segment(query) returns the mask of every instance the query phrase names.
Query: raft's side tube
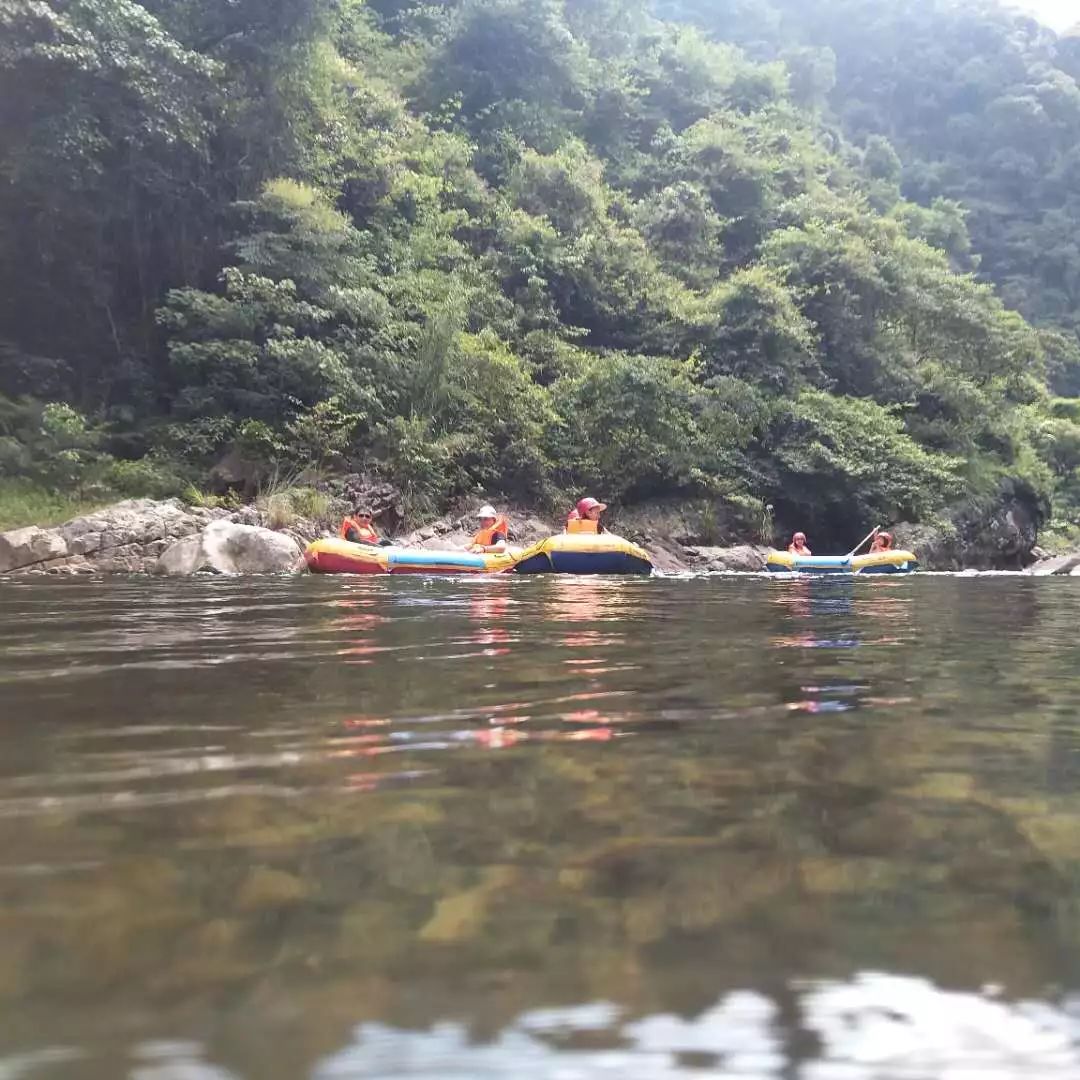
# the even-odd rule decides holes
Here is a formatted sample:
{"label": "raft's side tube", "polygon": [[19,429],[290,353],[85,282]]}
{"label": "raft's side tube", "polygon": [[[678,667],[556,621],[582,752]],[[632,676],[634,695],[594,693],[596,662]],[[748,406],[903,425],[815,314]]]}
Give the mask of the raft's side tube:
{"label": "raft's side tube", "polygon": [[317,540],[308,545],[304,552],[304,557],[309,569],[314,573],[379,574],[388,572],[387,548],[357,544],[341,539],[328,537]]}
{"label": "raft's side tube", "polygon": [[902,550],[891,550],[882,552],[868,553],[853,558],[852,562],[855,574],[898,574],[911,573],[918,570],[918,558],[913,552]]}
{"label": "raft's side tube", "polygon": [[650,574],[653,568],[649,556],[643,549],[622,537],[607,533],[593,534],[576,534],[562,533],[546,538],[519,554],[513,571],[520,574],[566,573],[571,574]]}

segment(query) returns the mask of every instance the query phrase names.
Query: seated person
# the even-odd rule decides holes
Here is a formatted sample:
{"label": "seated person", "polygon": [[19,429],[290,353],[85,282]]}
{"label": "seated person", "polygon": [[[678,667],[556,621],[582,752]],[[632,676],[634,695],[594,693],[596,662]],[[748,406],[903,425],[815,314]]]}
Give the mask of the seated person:
{"label": "seated person", "polygon": [[607,505],[591,497],[585,497],[580,500],[567,518],[565,531],[569,533],[601,533],[606,531],[600,519],[602,513],[607,509]]}
{"label": "seated person", "polygon": [[869,550],[871,554],[881,552],[887,552],[892,550],[893,538],[891,534],[883,531],[876,534]]}
{"label": "seated person", "polygon": [[508,524],[505,517],[499,515],[491,505],[484,505],[477,511],[480,527],[468,548],[471,553],[506,553],[509,534]]}
{"label": "seated person", "polygon": [[800,556],[812,556],[812,551],[807,545],[807,539],[805,534],[800,531],[793,534],[792,540],[787,549],[789,553]]}
{"label": "seated person", "polygon": [[346,517],[343,521],[340,530],[340,537],[349,542],[374,546],[387,546],[390,542],[380,538],[372,523],[373,516],[371,510],[365,507],[358,507],[351,516]]}

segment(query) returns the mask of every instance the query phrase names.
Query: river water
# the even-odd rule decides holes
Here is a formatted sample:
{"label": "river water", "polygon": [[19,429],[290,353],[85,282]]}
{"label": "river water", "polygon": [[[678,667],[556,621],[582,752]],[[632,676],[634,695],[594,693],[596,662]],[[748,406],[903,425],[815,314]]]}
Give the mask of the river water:
{"label": "river water", "polygon": [[901,581],[781,581],[750,577],[663,579],[352,579],[0,583],[0,1079],[273,1080],[397,1077],[884,1080],[1080,1078],[1080,580],[921,576]]}

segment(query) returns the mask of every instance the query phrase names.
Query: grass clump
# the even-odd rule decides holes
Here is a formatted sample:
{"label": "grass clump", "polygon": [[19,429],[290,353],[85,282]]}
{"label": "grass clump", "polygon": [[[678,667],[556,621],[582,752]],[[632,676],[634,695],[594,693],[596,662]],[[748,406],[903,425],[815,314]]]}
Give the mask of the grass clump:
{"label": "grass clump", "polygon": [[313,487],[275,479],[264,486],[256,501],[256,506],[267,518],[269,527],[278,530],[291,527],[302,520],[325,524],[331,514],[332,502],[328,495]]}
{"label": "grass clump", "polygon": [[85,497],[73,494],[61,494],[35,485],[28,481],[13,479],[0,479],[0,532],[32,525],[47,527],[61,524],[76,517],[98,510],[114,500],[102,497]]}

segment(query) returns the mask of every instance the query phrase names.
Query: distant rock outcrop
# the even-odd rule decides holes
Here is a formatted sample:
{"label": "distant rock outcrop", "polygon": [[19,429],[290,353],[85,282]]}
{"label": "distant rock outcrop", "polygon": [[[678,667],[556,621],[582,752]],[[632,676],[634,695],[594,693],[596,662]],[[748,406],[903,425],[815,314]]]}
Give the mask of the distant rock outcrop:
{"label": "distant rock outcrop", "polygon": [[[234,510],[187,506],[179,500],[132,499],[123,501],[53,528],[32,526],[0,534],[0,573],[36,573],[69,574],[150,572],[163,553],[178,542],[188,539],[198,540],[207,528],[217,523],[239,526],[255,526],[261,523],[261,516],[253,506]],[[295,541],[285,536],[285,541],[298,551]]]}

